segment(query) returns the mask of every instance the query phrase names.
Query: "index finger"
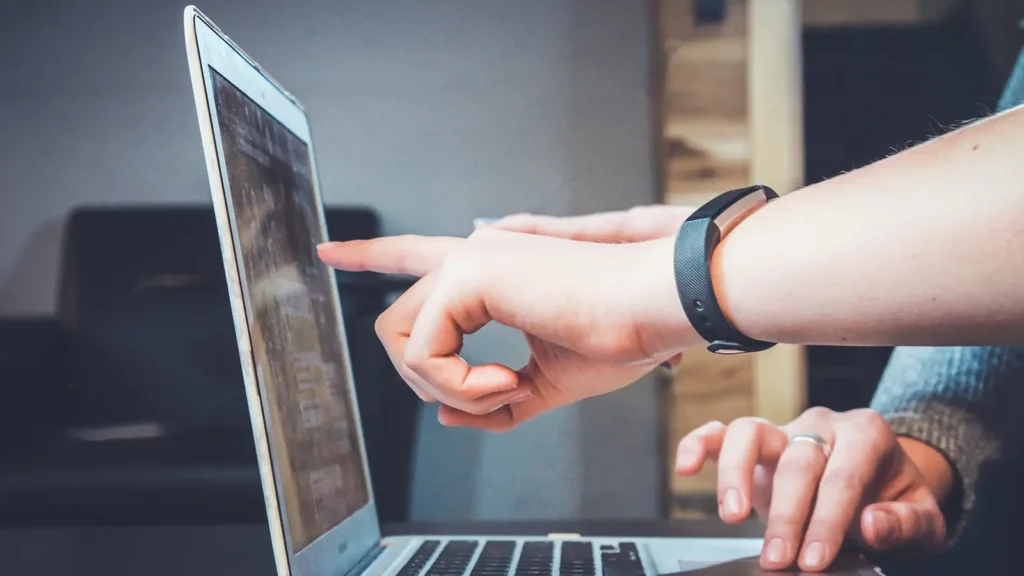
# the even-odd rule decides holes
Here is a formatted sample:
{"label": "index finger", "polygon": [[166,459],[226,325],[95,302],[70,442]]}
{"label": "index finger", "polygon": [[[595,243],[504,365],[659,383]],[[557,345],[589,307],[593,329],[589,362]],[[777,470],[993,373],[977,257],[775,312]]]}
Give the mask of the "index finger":
{"label": "index finger", "polygon": [[451,237],[433,237],[413,235],[403,235],[365,240],[356,240],[340,242],[327,242],[317,247],[319,257],[331,267],[340,270],[357,272],[368,271],[389,274],[401,274],[421,277],[439,268],[444,259],[460,247],[466,239]]}
{"label": "index finger", "polygon": [[567,239],[592,242],[638,242],[656,239],[674,234],[682,223],[695,209],[683,206],[651,205],[636,207],[626,210],[576,216],[560,217],[530,214],[517,214],[505,217],[492,223],[488,227],[515,232],[556,237]]}

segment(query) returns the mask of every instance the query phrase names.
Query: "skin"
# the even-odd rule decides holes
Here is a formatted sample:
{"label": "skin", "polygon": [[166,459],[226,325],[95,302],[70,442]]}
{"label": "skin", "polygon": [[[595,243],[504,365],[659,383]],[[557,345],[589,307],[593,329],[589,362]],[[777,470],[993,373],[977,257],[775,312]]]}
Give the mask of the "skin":
{"label": "skin", "polygon": [[[834,560],[845,538],[850,537],[868,548],[881,551],[912,548],[930,552],[941,548],[947,531],[939,503],[949,494],[953,472],[944,458],[932,448],[911,438],[897,438],[879,414],[866,409],[840,413],[814,407],[784,427],[756,418],[741,418],[728,425],[711,421],[688,434],[679,444],[675,471],[682,476],[696,474],[709,461],[718,461],[719,516],[727,523],[743,522],[753,510],[768,521],[761,559],[762,568],[771,570],[786,569],[796,562],[803,571],[821,571]],[[816,433],[834,448],[828,458],[819,446],[801,442],[788,444],[792,434]]]}
{"label": "skin", "polygon": [[[753,511],[768,521],[761,563],[764,568],[777,571],[797,562],[802,570],[814,572],[827,569],[847,536],[876,551],[905,548],[934,549],[942,544],[946,528],[937,504],[947,498],[953,473],[947,461],[936,449],[910,438],[896,438],[882,418],[868,410],[839,414],[815,407],[783,428],[756,418],[742,418],[728,425],[712,421],[688,434],[679,444],[676,467],[679,475],[695,475],[709,461],[718,461],[720,516],[727,523],[742,522]],[[654,206],[579,217],[561,218],[524,214],[507,217],[491,225],[491,229],[592,242],[635,243],[672,235],[692,211],[692,207]],[[828,461],[814,445],[796,444],[786,449],[789,434],[816,432],[837,447]],[[458,426],[458,414],[441,405],[440,420]],[[394,312],[394,308],[380,318],[377,329],[386,336]],[[425,400],[434,401],[418,378],[413,385]],[[675,355],[670,361],[678,363],[683,355]],[[860,471],[851,481],[850,470]],[[813,552],[810,546],[816,542],[821,544]],[[816,506],[809,504],[817,493]],[[826,497],[817,494],[821,486]],[[504,421],[494,429],[504,429]]]}
{"label": "skin", "polygon": [[[762,340],[800,344],[865,345],[1014,345],[1024,341],[1024,194],[1024,108],[1015,108],[902,152],[877,163],[790,194],[749,215],[725,237],[711,258],[711,276],[719,303],[731,323],[748,336]],[[550,409],[628,385],[650,369],[703,342],[690,325],[678,301],[673,271],[673,241],[670,236],[629,243],[591,242],[486,227],[467,238],[403,236],[322,245],[318,254],[329,266],[350,271],[370,270],[419,276],[421,280],[379,319],[378,332],[400,373],[422,397],[442,402],[442,422],[504,430]],[[493,321],[521,330],[531,347],[531,360],[524,368],[489,365],[471,367],[458,355],[464,336]]]}
{"label": "skin", "polygon": [[[947,531],[939,505],[949,494],[954,472],[945,457],[931,446],[909,437],[896,437],[881,416],[869,409],[838,413],[814,407],[784,427],[756,418],[741,418],[728,425],[711,421],[688,434],[679,444],[675,471],[682,476],[696,475],[708,461],[718,461],[720,517],[727,523],[743,522],[753,510],[768,522],[760,564],[767,570],[784,570],[796,563],[801,570],[813,572],[827,569],[847,536],[872,550],[883,551],[902,549],[936,550],[942,546]],[[616,212],[565,218],[520,214],[501,219],[491,226],[505,230],[595,242],[639,242],[674,235],[692,207],[651,206]],[[802,442],[787,446],[791,434],[816,432],[836,447],[828,460],[818,447]]]}
{"label": "skin", "polygon": [[[379,318],[375,328],[399,373],[426,402],[440,401],[438,418],[444,425],[477,427],[494,431],[506,430],[548,410],[623,387],[681,352],[672,341],[637,328],[672,321],[672,271],[651,261],[647,243],[605,244],[488,229],[474,233],[468,240],[452,238],[386,238],[321,248],[321,257],[337,268],[418,275],[422,278]],[[464,337],[492,321],[522,330],[532,354],[528,363],[517,369],[495,364],[470,367],[459,355]],[[640,294],[647,301],[668,304],[647,309],[643,318],[629,302]],[[634,290],[621,291],[621,278],[632,278]],[[700,341],[694,330],[684,327],[692,346]],[[537,282],[561,276],[563,282]],[[608,265],[622,275],[607,275]],[[681,336],[665,327],[658,332]]]}
{"label": "skin", "polygon": [[[814,407],[786,426],[777,426],[758,418],[742,418],[728,425],[712,421],[694,430],[678,444],[676,473],[686,476],[698,473],[708,461],[718,461],[720,516],[727,523],[743,522],[753,510],[768,522],[760,564],[767,570],[786,569],[796,563],[805,571],[826,570],[845,539],[850,536],[865,547],[880,551],[914,548],[933,551],[943,544],[947,529],[938,504],[947,498],[954,474],[946,458],[932,447],[909,437],[896,437],[877,412],[860,410],[840,414]],[[673,235],[693,209],[689,207],[653,206],[578,217],[561,218],[523,214],[503,218],[490,226],[504,230],[598,242],[639,242]],[[803,442],[787,447],[790,434],[810,432],[829,439],[836,448],[828,461],[818,447]]]}
{"label": "skin", "polygon": [[[1024,108],[1014,108],[873,164],[785,196],[748,216],[725,237],[713,254],[710,271],[717,298],[730,322],[749,337],[793,344],[910,346],[1018,345],[1024,343]],[[665,361],[676,360],[689,347],[705,344],[688,322],[679,304],[673,273],[673,232],[667,215],[651,232],[616,214],[618,233],[589,238],[577,230],[596,225],[594,219],[547,221],[548,229],[563,231],[548,236],[507,222],[475,232],[468,238],[404,236],[321,245],[320,259],[339,270],[410,274],[421,279],[378,319],[377,332],[398,371],[425,401],[439,403],[438,420],[447,425],[469,426],[501,432],[550,410],[636,382],[642,375]],[[531,351],[529,363],[519,368],[493,364],[470,366],[459,355],[464,338],[491,321],[523,332]],[[809,555],[809,544],[820,540],[829,559],[835,552],[836,535],[853,520],[847,498],[833,488],[816,498],[829,506],[836,500],[848,503],[827,513],[814,510],[810,528],[829,518],[828,529],[802,540]],[[885,468],[889,460],[914,462],[903,442],[889,442],[858,476],[836,475],[848,487]],[[935,456],[920,458],[919,478],[907,486],[928,486],[934,501],[942,493],[942,474],[928,476],[925,461]],[[922,492],[910,490],[919,500],[899,502],[902,492],[878,492],[879,500],[924,506]],[[834,445],[837,452],[851,427],[834,421]],[[740,514],[751,507],[752,492],[740,492]],[[795,555],[798,539],[788,531],[784,539]],[[828,463],[841,463],[848,457],[833,455]],[[828,467],[823,468],[820,484],[826,486]],[[872,534],[871,521],[858,527]],[[939,534],[932,521],[928,534]]]}

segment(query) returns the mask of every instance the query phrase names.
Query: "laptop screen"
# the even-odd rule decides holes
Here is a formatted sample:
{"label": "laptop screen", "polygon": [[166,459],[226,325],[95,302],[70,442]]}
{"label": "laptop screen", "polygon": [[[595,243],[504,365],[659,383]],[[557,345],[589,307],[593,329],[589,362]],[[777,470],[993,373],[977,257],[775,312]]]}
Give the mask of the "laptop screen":
{"label": "laptop screen", "polygon": [[350,385],[347,354],[342,342],[328,269],[316,256],[316,245],[325,239],[314,189],[309,146],[218,73],[211,68],[215,104],[226,166],[228,203],[236,224],[235,241],[254,357],[278,490],[283,500],[285,525],[295,554],[370,502]]}

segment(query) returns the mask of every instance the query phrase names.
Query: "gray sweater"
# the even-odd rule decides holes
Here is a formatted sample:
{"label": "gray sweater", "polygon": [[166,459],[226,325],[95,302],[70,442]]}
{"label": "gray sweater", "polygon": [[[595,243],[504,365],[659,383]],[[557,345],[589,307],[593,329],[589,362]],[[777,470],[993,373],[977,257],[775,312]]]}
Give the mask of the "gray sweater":
{"label": "gray sweater", "polygon": [[974,505],[977,480],[983,465],[995,459],[1007,449],[1019,449],[1024,417],[1024,348],[1008,347],[952,347],[948,348],[896,348],[872,401],[872,408],[884,415],[896,434],[915,438],[938,449],[951,463],[956,475],[956,488],[947,505],[950,539],[955,540]]}

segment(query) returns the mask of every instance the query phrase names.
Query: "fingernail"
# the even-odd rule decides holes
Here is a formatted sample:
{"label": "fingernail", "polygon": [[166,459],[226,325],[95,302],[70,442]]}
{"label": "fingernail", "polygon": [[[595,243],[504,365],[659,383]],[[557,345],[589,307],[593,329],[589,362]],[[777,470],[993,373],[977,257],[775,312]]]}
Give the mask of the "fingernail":
{"label": "fingernail", "polygon": [[742,501],[738,490],[734,489],[728,489],[725,494],[723,501],[723,509],[726,515],[731,516],[736,516],[741,514]]}
{"label": "fingernail", "polygon": [[807,548],[804,554],[802,563],[804,568],[811,569],[820,569],[824,567],[826,550],[824,544],[821,542],[812,542]]}
{"label": "fingernail", "polygon": [[770,563],[774,565],[782,563],[787,552],[787,544],[782,538],[776,537],[769,542],[765,549],[765,559]]}
{"label": "fingernail", "polygon": [[510,396],[506,402],[508,404],[512,404],[524,401],[529,399],[533,397],[533,393],[530,389],[519,391],[519,392]]}
{"label": "fingernail", "polygon": [[896,531],[896,520],[890,513],[879,510],[875,510],[872,515],[872,523],[877,537],[881,543],[887,543],[892,539]]}
{"label": "fingernail", "polygon": [[323,250],[330,247],[335,244],[337,243],[335,242],[325,242],[317,245],[317,249],[318,251]]}

